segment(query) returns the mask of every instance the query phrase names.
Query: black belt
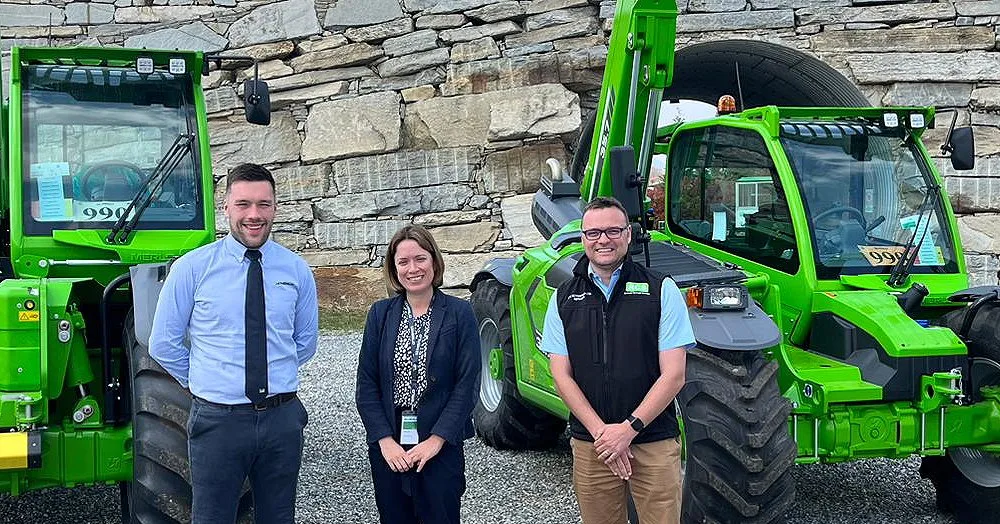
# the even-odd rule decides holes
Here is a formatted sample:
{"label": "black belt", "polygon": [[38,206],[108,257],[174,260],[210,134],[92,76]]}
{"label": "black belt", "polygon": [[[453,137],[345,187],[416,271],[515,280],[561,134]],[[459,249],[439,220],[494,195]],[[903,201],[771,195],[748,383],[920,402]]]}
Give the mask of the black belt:
{"label": "black belt", "polygon": [[297,398],[297,392],[287,392],[278,394],[268,397],[258,404],[249,403],[235,404],[222,404],[206,400],[200,397],[195,396],[194,398],[209,405],[226,408],[239,409],[252,409],[258,411],[262,411],[273,408]]}

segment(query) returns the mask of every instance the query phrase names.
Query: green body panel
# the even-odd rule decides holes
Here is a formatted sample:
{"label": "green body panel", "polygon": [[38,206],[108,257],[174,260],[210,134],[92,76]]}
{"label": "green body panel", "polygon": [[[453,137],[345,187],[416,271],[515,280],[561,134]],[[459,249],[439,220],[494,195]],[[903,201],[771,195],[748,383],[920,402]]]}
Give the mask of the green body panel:
{"label": "green body panel", "polygon": [[[0,491],[15,494],[41,488],[131,481],[133,464],[131,423],[106,423],[103,384],[114,378],[103,377],[99,307],[106,285],[136,264],[168,261],[215,239],[214,189],[205,103],[200,83],[205,58],[201,52],[82,48],[13,48],[11,53],[12,65],[9,89],[5,84],[0,131],[0,194],[0,219],[10,230],[10,253],[0,253],[0,257],[9,259],[16,277],[0,281],[0,431],[33,431],[41,434],[42,455],[40,468],[20,470],[0,470]],[[202,227],[163,229],[139,227],[130,234],[126,242],[111,244],[105,240],[113,222],[106,222],[106,227],[54,227],[44,234],[29,233],[25,223],[28,194],[26,169],[29,128],[21,67],[47,66],[123,68],[110,74],[133,75],[137,57],[152,57],[157,71],[164,72],[170,59],[183,58],[188,73],[170,78],[174,89],[179,85],[187,91],[176,110],[193,138],[187,160],[193,171],[191,186],[198,188],[193,214],[200,214]],[[119,330],[131,303],[131,291],[127,285],[109,296],[112,330]],[[116,370],[124,357],[116,332],[112,335],[111,356]],[[150,103],[137,100],[115,110],[145,114]],[[94,100],[101,100],[103,85],[84,85]],[[152,83],[167,76],[157,73],[150,76]],[[106,162],[107,157],[96,156],[90,163]],[[87,117],[104,125],[98,116],[88,112]],[[81,119],[83,130],[93,122]]]}
{"label": "green body panel", "polygon": [[71,487],[101,483],[109,484],[131,480],[133,467],[132,454],[132,426],[79,430],[69,426],[57,426],[41,432],[42,449],[41,468],[25,470],[5,470],[0,475],[0,492],[16,495],[28,491],[52,487]]}

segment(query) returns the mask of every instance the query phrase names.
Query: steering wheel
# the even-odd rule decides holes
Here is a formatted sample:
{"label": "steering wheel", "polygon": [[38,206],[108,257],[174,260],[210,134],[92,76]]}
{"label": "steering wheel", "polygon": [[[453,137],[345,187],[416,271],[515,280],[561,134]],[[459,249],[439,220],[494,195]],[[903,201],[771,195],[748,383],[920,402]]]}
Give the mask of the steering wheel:
{"label": "steering wheel", "polygon": [[[95,201],[108,200],[106,193],[107,185],[97,186],[102,182],[106,183],[109,175],[113,176],[117,174],[122,176],[128,195],[123,198],[115,198],[111,200],[127,200],[132,198],[137,192],[146,176],[145,172],[139,167],[134,164],[123,161],[105,161],[90,165],[80,176],[80,191],[82,199],[88,201]],[[98,174],[102,175],[95,180],[94,187],[90,186],[91,178]]]}
{"label": "steering wheel", "polygon": [[867,229],[866,224],[866,219],[863,213],[856,208],[849,206],[836,206],[819,213],[815,216],[812,221],[814,225],[818,224],[823,219],[836,214],[846,212],[855,216],[860,224]]}

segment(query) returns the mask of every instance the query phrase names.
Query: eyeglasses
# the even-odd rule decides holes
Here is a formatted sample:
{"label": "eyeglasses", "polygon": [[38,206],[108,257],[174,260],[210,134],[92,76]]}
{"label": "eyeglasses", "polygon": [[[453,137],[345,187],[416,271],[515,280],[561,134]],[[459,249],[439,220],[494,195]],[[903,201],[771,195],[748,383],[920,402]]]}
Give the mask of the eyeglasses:
{"label": "eyeglasses", "polygon": [[583,230],[582,233],[587,240],[594,241],[598,240],[602,234],[606,235],[608,238],[613,240],[621,238],[623,234],[628,228],[622,227],[609,227],[611,228],[599,229],[598,228]]}

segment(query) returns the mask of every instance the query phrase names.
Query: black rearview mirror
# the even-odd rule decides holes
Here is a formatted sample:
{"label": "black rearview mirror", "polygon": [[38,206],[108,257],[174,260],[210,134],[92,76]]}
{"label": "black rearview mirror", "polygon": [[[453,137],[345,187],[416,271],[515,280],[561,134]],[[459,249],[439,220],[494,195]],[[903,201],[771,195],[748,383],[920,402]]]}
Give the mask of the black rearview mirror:
{"label": "black rearview mirror", "polygon": [[637,182],[636,161],[633,146],[612,146],[610,153],[610,167],[612,183],[613,196],[621,202],[627,213],[629,222],[637,221],[642,214]]}
{"label": "black rearview mirror", "polygon": [[970,170],[974,168],[975,162],[975,144],[974,135],[972,127],[961,127],[953,130],[947,146],[950,151],[950,157],[952,165],[955,170]]}
{"label": "black rearview mirror", "polygon": [[249,123],[263,125],[269,125],[271,118],[270,99],[268,86],[266,82],[254,78],[245,80],[243,90],[246,119]]}

